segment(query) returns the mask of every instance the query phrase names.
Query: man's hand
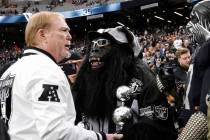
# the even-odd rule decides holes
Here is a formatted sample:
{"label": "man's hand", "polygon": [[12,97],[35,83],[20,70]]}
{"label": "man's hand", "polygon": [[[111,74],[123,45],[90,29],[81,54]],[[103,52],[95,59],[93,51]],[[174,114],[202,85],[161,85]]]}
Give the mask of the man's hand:
{"label": "man's hand", "polygon": [[106,139],[109,140],[119,140],[123,138],[123,135],[122,134],[118,134],[114,133],[116,134],[106,134]]}
{"label": "man's hand", "polygon": [[70,65],[71,64],[75,64],[77,72],[78,72],[81,65],[83,61],[83,59],[78,59],[80,60],[69,60]]}

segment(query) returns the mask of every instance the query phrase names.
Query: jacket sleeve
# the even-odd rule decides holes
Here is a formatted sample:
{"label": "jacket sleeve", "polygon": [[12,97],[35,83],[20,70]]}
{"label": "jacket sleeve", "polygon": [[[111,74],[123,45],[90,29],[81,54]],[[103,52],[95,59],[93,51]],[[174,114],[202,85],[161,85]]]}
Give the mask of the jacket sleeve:
{"label": "jacket sleeve", "polygon": [[[30,82],[27,86],[27,92],[31,97],[32,107],[34,118],[35,124],[39,135],[42,140],[97,140],[101,140],[103,136],[98,133],[84,129],[74,125],[75,118],[76,114],[72,96],[70,88],[67,81],[64,75],[62,78],[62,75],[58,76],[54,74],[47,74],[48,76],[41,75],[40,77],[33,78],[34,80]],[[28,114],[31,115],[33,114]]]}

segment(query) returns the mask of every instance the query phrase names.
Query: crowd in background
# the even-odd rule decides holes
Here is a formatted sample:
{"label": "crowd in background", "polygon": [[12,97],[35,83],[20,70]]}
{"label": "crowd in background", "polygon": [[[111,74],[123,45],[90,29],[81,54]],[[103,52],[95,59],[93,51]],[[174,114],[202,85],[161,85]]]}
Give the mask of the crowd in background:
{"label": "crowd in background", "polygon": [[12,43],[12,45],[7,47],[8,48],[1,46],[0,53],[0,68],[4,66],[3,65],[9,62],[14,61],[15,61],[19,58],[20,58],[22,51],[23,50],[22,47],[18,46],[16,43]]}
{"label": "crowd in background", "polygon": [[[165,63],[171,60],[175,60],[175,53],[178,48],[183,47],[187,48],[189,49],[191,53],[193,53],[195,48],[194,47],[190,42],[187,37],[184,31],[182,25],[178,30],[174,31],[168,32],[163,29],[155,28],[151,29],[147,29],[142,33],[136,33],[136,34],[139,38],[140,45],[143,47],[143,59],[149,66],[153,71],[156,71],[159,67],[164,66]],[[7,47],[3,46],[2,45],[0,50],[1,58],[1,64],[5,63],[6,61],[4,60],[8,60],[12,59],[17,58],[17,57],[21,51],[20,51],[23,46],[18,46],[17,43],[15,45],[12,41],[11,43],[12,45]],[[74,38],[72,43],[71,48],[75,50],[82,50],[78,48],[83,48],[88,45],[88,40],[87,40],[83,38]]]}
{"label": "crowd in background", "polygon": [[59,12],[64,11],[68,11],[85,8],[93,6],[102,5],[115,2],[114,0],[46,0],[48,1],[43,0],[41,1],[33,1],[15,2],[11,2],[3,6],[0,5],[0,16],[7,15],[16,15],[24,13],[35,13],[41,11],[57,11]]}
{"label": "crowd in background", "polygon": [[[186,35],[182,26],[181,25],[179,29],[169,32],[166,31],[165,28],[161,29],[157,28],[150,29],[146,29],[143,33],[136,33],[136,34],[139,38],[140,45],[143,47],[143,59],[148,65],[151,69],[152,71],[156,72],[162,67],[166,64],[171,63],[176,63],[175,58],[176,60],[176,58],[175,54],[177,49],[182,47],[187,48],[189,49],[191,54],[193,53],[195,49],[193,45],[191,44]],[[10,43],[12,44],[9,48],[2,46],[0,47],[5,49],[0,49],[1,63],[2,64],[6,63],[9,59],[9,61],[17,58],[21,52],[21,48],[23,48],[23,46],[19,46],[16,44]],[[84,49],[88,44],[88,40],[80,38],[79,39],[75,38],[72,43],[71,47],[73,51],[82,50],[84,53]],[[176,64],[173,65],[176,66]],[[168,28],[170,27],[165,27]]]}
{"label": "crowd in background", "polygon": [[180,27],[178,30],[170,32],[166,32],[165,30],[161,30],[157,28],[152,31],[145,31],[144,34],[139,36],[140,43],[143,48],[144,52],[143,53],[143,59],[149,66],[153,71],[157,71],[159,68],[163,66],[170,61],[174,61],[176,58],[175,54],[177,49],[184,47],[185,48],[189,49],[189,50],[191,54],[194,52],[195,48],[190,42],[182,26],[180,26]]}

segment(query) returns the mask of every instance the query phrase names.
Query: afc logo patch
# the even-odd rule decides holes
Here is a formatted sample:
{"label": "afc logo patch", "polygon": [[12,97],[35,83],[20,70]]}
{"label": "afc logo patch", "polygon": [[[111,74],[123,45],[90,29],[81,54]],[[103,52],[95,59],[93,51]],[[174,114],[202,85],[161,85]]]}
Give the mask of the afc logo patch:
{"label": "afc logo patch", "polygon": [[44,89],[41,95],[38,99],[38,101],[42,101],[55,102],[60,102],[60,100],[57,93],[58,87],[59,86],[55,85],[43,84],[43,87]]}

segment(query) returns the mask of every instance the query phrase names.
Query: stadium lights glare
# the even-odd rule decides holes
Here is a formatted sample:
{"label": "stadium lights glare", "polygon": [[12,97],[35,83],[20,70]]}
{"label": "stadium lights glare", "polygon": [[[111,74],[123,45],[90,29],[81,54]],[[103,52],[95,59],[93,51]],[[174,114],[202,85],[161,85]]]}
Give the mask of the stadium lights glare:
{"label": "stadium lights glare", "polygon": [[180,16],[184,16],[183,15],[175,11],[174,14],[176,14]]}
{"label": "stadium lights glare", "polygon": [[164,18],[157,16],[153,16],[156,18],[162,20],[164,20]]}

